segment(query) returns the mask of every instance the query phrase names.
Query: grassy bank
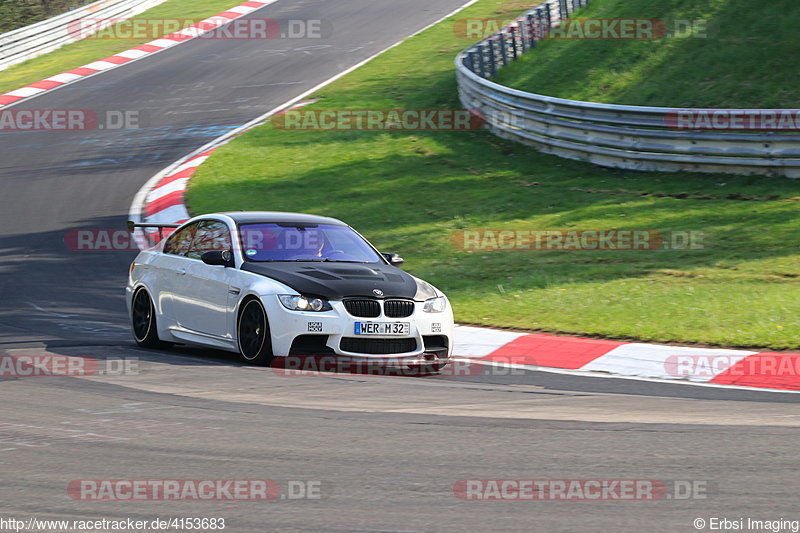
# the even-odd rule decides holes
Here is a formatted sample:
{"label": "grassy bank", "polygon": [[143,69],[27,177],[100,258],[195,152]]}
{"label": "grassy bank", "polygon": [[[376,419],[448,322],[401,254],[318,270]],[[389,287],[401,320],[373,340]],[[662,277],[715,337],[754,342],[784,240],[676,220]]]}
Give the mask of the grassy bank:
{"label": "grassy bank", "polygon": [[500,71],[497,81],[526,91],[572,99],[621,104],[686,107],[773,108],[797,108],[800,101],[800,87],[795,81],[800,65],[800,41],[796,36],[800,15],[796,0],[775,0],[760,3],[749,0],[594,0],[575,16],[582,18],[659,19],[667,32],[665,37],[652,40],[594,40],[558,39],[546,40],[519,61]]}
{"label": "grassy bank", "polygon": [[[0,94],[22,87],[48,77],[118,53],[160,37],[160,35],[153,35],[145,38],[135,39],[103,39],[89,38],[70,44],[50,53],[0,71]],[[170,0],[131,19],[151,19],[190,20],[198,21],[216,14],[242,2],[235,0]],[[113,28],[104,31],[109,35],[115,35]]]}
{"label": "grassy bank", "polygon": [[[618,171],[544,155],[527,147],[504,141],[483,131],[449,132],[290,131],[267,124],[244,135],[217,151],[192,180],[187,200],[194,214],[219,210],[258,209],[301,211],[338,217],[348,221],[382,249],[402,253],[408,270],[446,290],[454,304],[457,320],[480,324],[661,341],[689,341],[731,346],[800,347],[798,326],[800,265],[797,183],[788,179]],[[453,69],[453,56],[468,45],[454,30],[454,20],[449,20],[404,43],[315,95],[321,100],[306,109],[418,109],[459,107]],[[703,248],[690,250],[543,252],[468,252],[454,249],[449,239],[453,231],[471,228],[516,229],[641,229],[703,232]],[[508,17],[524,7],[514,1],[482,0],[453,19]]]}

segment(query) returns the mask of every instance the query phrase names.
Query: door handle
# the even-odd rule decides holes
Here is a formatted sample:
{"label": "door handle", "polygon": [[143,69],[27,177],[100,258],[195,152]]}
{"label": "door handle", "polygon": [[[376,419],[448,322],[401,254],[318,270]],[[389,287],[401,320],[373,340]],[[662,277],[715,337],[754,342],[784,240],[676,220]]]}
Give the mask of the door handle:
{"label": "door handle", "polygon": [[176,272],[177,275],[182,276],[186,274],[186,269],[184,268],[180,268],[182,269],[178,269]]}

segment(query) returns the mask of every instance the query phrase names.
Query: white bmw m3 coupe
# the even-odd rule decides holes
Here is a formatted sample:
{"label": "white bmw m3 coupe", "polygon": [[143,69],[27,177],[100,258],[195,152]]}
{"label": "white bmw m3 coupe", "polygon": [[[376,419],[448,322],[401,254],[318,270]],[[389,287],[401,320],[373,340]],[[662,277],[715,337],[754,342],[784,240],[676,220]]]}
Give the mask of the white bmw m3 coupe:
{"label": "white bmw m3 coupe", "polygon": [[[202,215],[177,226],[173,232],[154,247],[140,252],[130,267],[126,295],[135,341],[142,347],[154,347],[167,343],[197,345],[238,352],[247,363],[269,365],[275,356],[327,356],[392,361],[404,367],[426,366],[440,368],[448,362],[453,346],[453,312],[446,296],[429,284],[397,268],[404,260],[395,254],[381,253],[349,225],[336,219],[305,214],[274,212],[234,212]],[[128,223],[131,230],[155,225]]]}

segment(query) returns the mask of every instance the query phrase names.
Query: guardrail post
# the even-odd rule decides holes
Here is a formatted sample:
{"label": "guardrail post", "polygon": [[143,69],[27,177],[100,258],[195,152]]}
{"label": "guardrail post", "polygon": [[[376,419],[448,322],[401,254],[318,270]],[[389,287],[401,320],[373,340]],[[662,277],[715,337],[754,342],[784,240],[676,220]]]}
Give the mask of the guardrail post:
{"label": "guardrail post", "polygon": [[559,11],[560,21],[562,22],[568,18],[569,14],[567,0],[559,0]]}
{"label": "guardrail post", "polygon": [[490,38],[488,41],[489,61],[488,68],[488,73],[484,77],[488,78],[493,77],[497,70],[496,61],[496,55],[494,39]]}
{"label": "guardrail post", "polygon": [[550,32],[551,27],[552,29],[553,23],[553,17],[551,8],[550,4],[546,4],[545,8],[546,22],[545,29],[545,33],[542,34],[542,38],[546,37]]}
{"label": "guardrail post", "polygon": [[485,78],[487,77],[486,72],[485,48],[485,46],[483,43],[478,44],[479,52],[478,50],[479,66],[480,70],[479,75]]}
{"label": "guardrail post", "polygon": [[528,49],[536,47],[537,31],[536,26],[538,23],[534,14],[529,13],[526,17],[526,26],[528,33]]}
{"label": "guardrail post", "polygon": [[475,56],[476,54],[474,50],[470,49],[467,53],[467,58],[466,65],[469,70],[474,73],[476,72],[475,67]]}
{"label": "guardrail post", "polygon": [[506,66],[508,61],[507,52],[507,46],[505,33],[501,30],[498,34],[499,38],[499,44],[501,60],[503,66]]}
{"label": "guardrail post", "polygon": [[513,60],[517,59],[519,55],[519,51],[518,48],[520,39],[517,38],[518,30],[521,32],[521,28],[516,27],[511,25],[510,29]]}

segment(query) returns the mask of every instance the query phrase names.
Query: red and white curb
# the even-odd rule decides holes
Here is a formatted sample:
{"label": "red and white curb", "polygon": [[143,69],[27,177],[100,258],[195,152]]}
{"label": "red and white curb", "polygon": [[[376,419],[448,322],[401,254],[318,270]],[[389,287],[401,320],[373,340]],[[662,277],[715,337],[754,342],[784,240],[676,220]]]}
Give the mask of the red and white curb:
{"label": "red and white curb", "polygon": [[105,58],[53,76],[7,93],[0,95],[0,108],[4,107],[96,74],[107,71],[165,50],[179,44],[201,36],[245,15],[249,14],[256,10],[273,3],[278,0],[250,0],[187,27],[177,32]]}
{"label": "red and white curb", "polygon": [[541,370],[556,370],[574,374],[597,375],[601,373],[609,376],[723,387],[754,388],[786,392],[800,390],[800,353],[768,352],[676,346],[592,339],[545,334],[529,334],[465,326],[457,326],[454,353],[485,364]]}
{"label": "red and white curb", "polygon": [[214,149],[210,149],[202,153],[191,157],[181,164],[164,172],[148,191],[144,200],[139,219],[149,223],[164,224],[181,223],[191,218],[186,207],[184,197],[189,180],[200,165],[207,160]]}

